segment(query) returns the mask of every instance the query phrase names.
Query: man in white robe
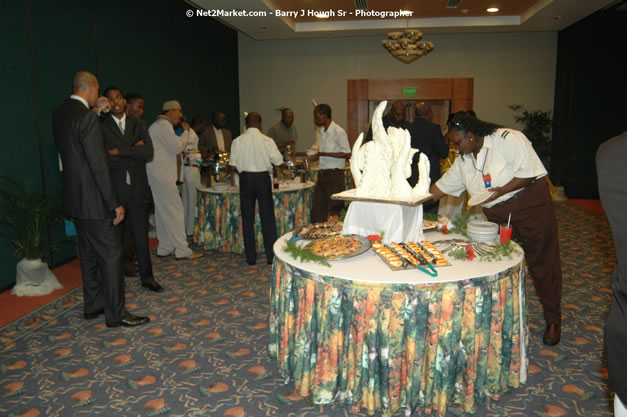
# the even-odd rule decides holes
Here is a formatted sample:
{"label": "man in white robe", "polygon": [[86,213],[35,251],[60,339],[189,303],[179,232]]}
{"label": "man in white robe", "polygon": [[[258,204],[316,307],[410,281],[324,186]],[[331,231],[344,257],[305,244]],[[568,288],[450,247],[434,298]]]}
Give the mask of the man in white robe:
{"label": "man in white robe", "polygon": [[[177,169],[176,156],[184,150],[188,145],[192,145],[198,139],[195,133],[186,122],[182,122],[183,116],[181,106],[178,101],[173,100],[163,103],[162,113],[149,128],[149,134],[153,142],[154,152],[153,160],[146,165],[148,180],[153,196],[155,211],[156,230],[159,243],[157,250],[157,256],[167,256],[173,253],[177,259],[194,259],[202,256],[202,253],[194,253],[189,247],[186,239],[183,204],[176,185],[177,175]],[[174,126],[181,124],[184,130],[182,136],[177,136],[174,131]]]}

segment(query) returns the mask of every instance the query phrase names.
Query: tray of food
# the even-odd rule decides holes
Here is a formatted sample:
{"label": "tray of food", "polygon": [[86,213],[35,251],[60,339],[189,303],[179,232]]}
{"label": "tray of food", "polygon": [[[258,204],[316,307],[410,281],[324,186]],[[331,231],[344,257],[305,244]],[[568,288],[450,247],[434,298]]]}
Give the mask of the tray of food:
{"label": "tray of food", "polygon": [[329,237],[339,235],[342,233],[343,223],[338,221],[330,223],[329,222],[315,223],[302,226],[296,229],[293,233],[294,236],[300,237],[304,239],[317,239]]}
{"label": "tray of food", "polygon": [[322,257],[327,260],[339,260],[359,255],[367,251],[370,247],[370,241],[364,237],[357,235],[338,235],[321,238],[307,244],[305,247],[309,249],[315,254]]}
{"label": "tray of food", "polygon": [[438,221],[425,219],[423,221],[423,230],[424,232],[436,230],[438,227]]}
{"label": "tray of food", "polygon": [[415,269],[419,266],[424,266],[428,263],[435,267],[449,266],[450,264],[444,256],[429,241],[425,241],[421,243],[414,242],[400,243],[392,242],[388,245],[378,242],[372,244],[373,250],[384,263],[393,271],[397,271],[411,269]]}

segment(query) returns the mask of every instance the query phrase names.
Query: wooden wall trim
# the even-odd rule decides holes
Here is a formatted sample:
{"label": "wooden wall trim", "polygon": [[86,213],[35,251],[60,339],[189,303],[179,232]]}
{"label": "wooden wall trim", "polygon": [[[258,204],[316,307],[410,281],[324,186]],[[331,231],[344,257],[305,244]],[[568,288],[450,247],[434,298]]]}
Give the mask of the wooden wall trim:
{"label": "wooden wall trim", "polygon": [[[369,122],[369,100],[450,100],[450,111],[454,112],[473,109],[474,78],[426,78],[424,79],[363,79],[347,80],[347,133],[351,144],[354,142],[360,132]],[[415,97],[409,98],[403,96],[403,88],[414,88],[418,89]]]}

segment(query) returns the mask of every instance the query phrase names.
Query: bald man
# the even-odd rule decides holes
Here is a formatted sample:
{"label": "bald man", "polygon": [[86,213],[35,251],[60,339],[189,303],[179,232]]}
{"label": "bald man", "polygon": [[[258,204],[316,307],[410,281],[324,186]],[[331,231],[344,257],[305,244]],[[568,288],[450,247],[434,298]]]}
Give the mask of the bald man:
{"label": "bald man", "polygon": [[[386,130],[391,126],[397,128],[408,129],[410,124],[406,121],[406,111],[405,104],[401,101],[396,101],[391,104],[389,112],[383,117],[383,125]],[[365,136],[364,141],[365,142],[372,140],[372,127],[371,124]]]}
{"label": "bald man", "polygon": [[73,220],[77,230],[84,299],[84,316],[86,320],[94,319],[104,312],[107,327],[140,325],[149,321],[149,317],[140,317],[130,314],[125,308],[122,254],[122,239],[120,223],[124,220],[125,212],[115,192],[107,163],[103,138],[99,119],[95,113],[90,111],[90,106],[95,106],[98,99],[99,82],[94,75],[85,71],[79,71],[73,77],[73,94],[56,109],[53,115],[53,130],[55,141],[63,163],[63,187],[64,215]]}
{"label": "bald man", "polygon": [[290,108],[284,108],[281,113],[282,116],[280,121],[268,129],[267,136],[273,139],[277,145],[284,158],[289,157],[287,153],[287,147],[290,146],[294,148],[297,137],[297,133],[296,128],[293,124],[294,120],[294,111]]}

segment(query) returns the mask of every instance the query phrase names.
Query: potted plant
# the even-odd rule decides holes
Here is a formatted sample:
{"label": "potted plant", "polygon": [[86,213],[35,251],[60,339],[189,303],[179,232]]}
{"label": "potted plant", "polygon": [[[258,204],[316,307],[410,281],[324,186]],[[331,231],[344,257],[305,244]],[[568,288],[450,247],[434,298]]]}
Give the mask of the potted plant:
{"label": "potted plant", "polygon": [[58,288],[63,288],[41,258],[49,254],[55,247],[49,243],[48,236],[49,230],[53,223],[62,219],[62,214],[58,193],[48,196],[38,192],[27,192],[22,185],[9,178],[3,177],[0,181],[0,235],[13,245],[16,249],[13,255],[20,260],[17,265],[16,285],[11,292],[18,295],[42,295],[47,294]]}
{"label": "potted plant", "polygon": [[515,111],[523,110],[521,114],[514,117],[515,121],[524,125],[522,131],[531,142],[536,152],[547,170],[549,170],[551,158],[551,139],[552,121],[551,112],[541,110],[529,111],[523,106],[514,104],[507,107]]}

